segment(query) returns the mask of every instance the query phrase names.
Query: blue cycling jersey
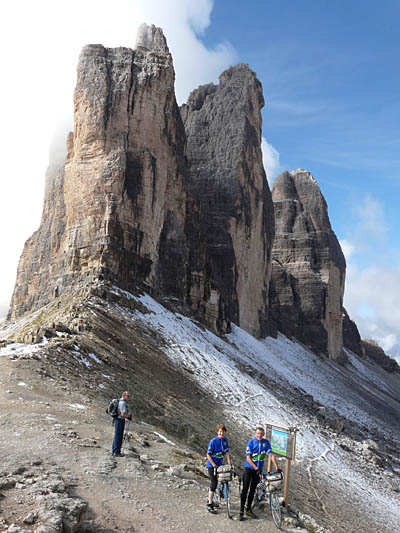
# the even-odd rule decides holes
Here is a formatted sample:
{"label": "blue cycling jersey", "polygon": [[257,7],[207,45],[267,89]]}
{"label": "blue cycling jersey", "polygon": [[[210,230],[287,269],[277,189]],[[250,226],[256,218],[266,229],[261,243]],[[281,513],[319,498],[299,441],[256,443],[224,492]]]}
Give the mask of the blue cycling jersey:
{"label": "blue cycling jersey", "polygon": [[[215,464],[219,466],[223,463],[223,459],[226,453],[229,452],[228,442],[226,438],[222,438],[222,439],[217,436],[211,440],[208,447],[207,454],[211,456]],[[207,458],[206,467],[214,467]]]}
{"label": "blue cycling jersey", "polygon": [[254,438],[247,443],[246,452],[246,460],[244,466],[248,468],[254,468],[248,463],[247,457],[250,456],[253,462],[257,465],[258,469],[262,472],[264,463],[264,460],[267,453],[269,454],[273,453],[270,444],[270,443],[267,439],[263,439],[260,441]]}

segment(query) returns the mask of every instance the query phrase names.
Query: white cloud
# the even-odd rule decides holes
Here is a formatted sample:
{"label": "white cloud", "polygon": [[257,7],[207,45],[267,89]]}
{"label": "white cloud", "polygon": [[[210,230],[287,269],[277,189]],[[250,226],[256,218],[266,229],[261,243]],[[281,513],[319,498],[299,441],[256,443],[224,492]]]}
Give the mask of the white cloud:
{"label": "white cloud", "polygon": [[373,261],[379,255],[383,255],[387,243],[387,239],[389,228],[385,215],[385,208],[382,202],[367,193],[362,198],[352,199],[348,217],[348,227],[351,228],[351,235],[347,238],[341,240],[340,242],[342,249],[347,261],[351,259],[355,261],[367,253],[373,253]]}
{"label": "white cloud", "polygon": [[385,211],[382,203],[378,200],[373,198],[370,194],[366,194],[362,200],[354,207],[355,214],[359,217],[359,222],[356,228],[357,232],[363,237],[361,238],[368,237],[368,240],[373,239],[376,241],[383,241],[386,237],[388,230],[388,226],[385,220]]}
{"label": "white cloud", "polygon": [[1,143],[3,153],[0,204],[0,225],[3,229],[0,236],[2,255],[0,270],[0,317],[5,313],[13,288],[18,261],[24,242],[39,225],[42,206],[45,174],[49,156],[49,147],[54,134],[63,141],[72,121],[73,107],[73,93],[76,77],[76,67],[80,51],[85,44],[100,43],[109,47],[124,46],[131,47],[135,44],[137,29],[142,22],[153,23],[163,28],[173,57],[176,71],[176,88],[178,101],[184,101],[190,91],[200,84],[216,81],[220,73],[234,62],[235,54],[230,43],[218,43],[213,50],[207,49],[199,38],[209,24],[213,0],[117,0],[111,4],[109,0],[70,0],[30,2],[22,0],[6,3],[2,11],[4,26],[0,35],[0,47],[8,52],[2,55],[2,70],[7,77],[1,85],[2,118]]}
{"label": "white cloud", "polygon": [[398,345],[399,341],[398,337],[396,335],[392,334],[388,334],[383,337],[379,337],[378,341],[381,346],[385,351],[385,352],[389,352],[393,349]]}
{"label": "white cloud", "polygon": [[[389,255],[386,240],[388,229],[388,225],[385,218],[385,209],[383,203],[367,194],[353,206],[349,221],[351,229],[351,237],[340,241],[347,262],[346,283],[344,298],[344,304],[350,316],[356,323],[362,337],[370,338],[378,342],[387,353],[400,357],[400,307],[398,303],[400,299],[400,263],[389,264],[381,259]],[[366,267],[363,263],[366,257],[370,259]]]}
{"label": "white cloud", "polygon": [[267,141],[263,136],[261,145],[263,156],[263,163],[265,171],[266,172],[269,184],[272,185],[273,180],[282,172],[280,162],[280,155],[278,151],[270,144]]}
{"label": "white cloud", "polygon": [[353,254],[355,251],[355,246],[349,241],[344,239],[340,241],[340,245],[343,253],[345,257],[347,263],[349,262],[350,258]]}
{"label": "white cloud", "polygon": [[380,344],[387,353],[400,357],[400,308],[398,304],[400,300],[400,285],[398,281],[400,277],[400,266],[375,265],[360,269],[356,264],[350,262],[347,267],[345,296],[344,297],[344,305],[348,311],[350,316],[356,323],[362,337],[371,338]]}

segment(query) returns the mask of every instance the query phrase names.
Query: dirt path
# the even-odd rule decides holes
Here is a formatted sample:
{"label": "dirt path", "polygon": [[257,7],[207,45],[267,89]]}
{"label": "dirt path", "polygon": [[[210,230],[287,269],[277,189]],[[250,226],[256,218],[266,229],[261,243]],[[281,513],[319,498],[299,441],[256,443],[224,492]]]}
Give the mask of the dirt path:
{"label": "dirt path", "polygon": [[[51,482],[55,485],[63,481],[70,496],[82,498],[88,505],[85,519],[78,530],[90,532],[152,532],[191,531],[200,533],[222,531],[277,531],[268,512],[261,512],[259,520],[248,519],[244,522],[228,521],[224,508],[216,515],[210,515],[206,510],[208,482],[203,473],[204,459],[193,453],[179,442],[169,443],[154,433],[158,429],[147,424],[131,423],[130,430],[131,439],[124,442],[126,457],[115,459],[110,454],[113,431],[111,420],[104,412],[104,406],[94,405],[79,392],[73,393],[62,389],[55,379],[48,378],[38,382],[29,365],[3,356],[0,360],[0,451],[2,459],[0,470],[0,488],[3,480],[13,477],[16,482],[12,487],[3,487],[0,491],[3,496],[0,500],[0,531],[8,531],[7,525],[14,524],[26,531],[51,531],[39,528],[40,517],[32,524],[24,524],[23,519],[35,511],[39,499],[36,487]],[[233,513],[238,514],[238,487],[233,490]]]}

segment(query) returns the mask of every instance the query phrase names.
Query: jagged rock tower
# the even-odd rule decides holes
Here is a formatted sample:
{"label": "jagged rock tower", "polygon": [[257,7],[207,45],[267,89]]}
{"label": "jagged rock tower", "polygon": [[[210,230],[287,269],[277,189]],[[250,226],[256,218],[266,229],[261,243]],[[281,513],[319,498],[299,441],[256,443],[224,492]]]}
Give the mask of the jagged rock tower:
{"label": "jagged rock tower", "polygon": [[317,183],[310,173],[300,169],[291,173],[285,172],[276,178],[272,190],[275,215],[276,235],[272,253],[273,258],[270,294],[270,307],[272,317],[278,330],[301,341],[316,352],[337,360],[342,358],[343,339],[342,326],[342,311],[346,263],[339,243],[331,227],[326,203]]}
{"label": "jagged rock tower", "polygon": [[91,45],[84,48],[80,56],[74,102],[74,132],[69,134],[67,159],[64,168],[47,179],[43,214],[39,230],[27,241],[20,261],[15,287],[8,318],[15,318],[50,301],[71,287],[91,278],[105,278],[127,289],[139,281],[153,288],[183,299],[186,294],[186,268],[188,251],[184,232],[186,195],[184,190],[185,164],[185,133],[174,91],[174,68],[164,35],[158,27],[143,25],[139,31],[135,50],[124,48],[108,49],[100,45]]}
{"label": "jagged rock tower", "polygon": [[197,310],[209,324],[221,331],[229,331],[231,320],[257,337],[267,333],[268,293],[271,264],[271,249],[274,236],[274,220],[271,196],[262,162],[261,143],[261,109],[264,104],[261,84],[246,64],[240,64],[227,70],[220,76],[219,85],[210,84],[200,87],[191,93],[187,103],[181,109],[187,136],[187,154],[189,167],[188,194],[192,205],[188,212],[186,231],[190,247],[189,272],[189,301],[193,309]]}

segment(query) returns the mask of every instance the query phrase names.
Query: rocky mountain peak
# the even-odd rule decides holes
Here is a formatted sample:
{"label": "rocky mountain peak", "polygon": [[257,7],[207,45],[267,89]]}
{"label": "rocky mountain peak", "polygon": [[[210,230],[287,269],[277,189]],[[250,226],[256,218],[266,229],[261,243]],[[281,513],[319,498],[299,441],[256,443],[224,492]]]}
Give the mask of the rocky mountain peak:
{"label": "rocky mountain peak", "polygon": [[42,220],[39,230],[28,240],[21,258],[9,318],[14,318],[47,303],[75,285],[87,284],[98,279],[107,279],[127,289],[142,283],[149,287],[184,299],[186,291],[185,269],[187,250],[184,232],[186,195],[184,190],[185,162],[185,134],[174,91],[174,69],[162,30],[153,26],[142,26],[139,35],[140,50],[134,51],[128,48],[106,48],[101,45],[87,45],[81,52],[78,67],[78,77],[74,97],[74,131],[68,137],[68,152],[64,167],[48,180]]}
{"label": "rocky mountain peak", "polygon": [[285,172],[275,179],[272,191],[274,206],[276,233],[272,254],[273,260],[271,287],[271,306],[277,329],[300,340],[317,352],[338,360],[342,358],[343,337],[342,324],[342,306],[346,264],[338,241],[331,227],[326,203],[316,181],[310,173],[299,168],[297,171]]}
{"label": "rocky mountain peak", "polygon": [[165,52],[169,52],[167,41],[161,28],[154,25],[149,25],[144,23],[139,26],[135,44],[135,49],[158,51]]}
{"label": "rocky mountain peak", "polygon": [[256,91],[261,90],[260,95],[262,98],[262,104],[260,100],[260,104],[261,108],[264,105],[261,82],[259,81],[255,72],[251,69],[247,63],[241,63],[230,67],[223,72],[219,77],[219,81],[221,86],[228,84],[234,84],[240,82],[243,86],[243,81],[247,81],[251,85],[257,88]]}
{"label": "rocky mountain peak", "polygon": [[290,175],[294,177],[298,175],[305,175],[303,176],[311,180],[315,183],[316,183],[316,181],[310,172],[301,168],[300,168],[296,170],[292,170],[290,173]]}
{"label": "rocky mountain peak", "polygon": [[[297,202],[304,213],[313,213],[313,217],[301,217],[297,222],[305,223],[306,221],[311,224],[314,231],[319,230],[331,230],[331,226],[328,214],[328,208],[325,200],[316,181],[311,173],[302,169],[290,172],[287,171],[278,176],[274,182],[272,191],[274,203],[287,201],[288,202]],[[303,229],[308,232],[308,227]],[[286,220],[284,217],[281,222]]]}
{"label": "rocky mountain peak", "polygon": [[249,68],[248,64],[244,63],[240,63],[224,71],[219,77],[219,85],[211,83],[200,86],[191,92],[186,103],[182,105],[181,109],[184,122],[188,111],[199,111],[208,97],[212,98],[217,91],[220,99],[223,95],[229,101],[240,101],[243,106],[250,105],[256,96],[257,104],[249,110],[252,113],[259,113],[259,111],[264,105],[264,100],[261,83],[257,78],[256,73]]}
{"label": "rocky mountain peak", "polygon": [[188,191],[195,204],[189,211],[188,226],[188,239],[192,243],[189,261],[190,292],[189,301],[193,309],[199,312],[210,325],[220,331],[229,331],[230,323],[234,322],[255,335],[265,334],[268,310],[268,290],[270,273],[271,249],[274,232],[274,223],[271,196],[262,162],[261,143],[261,109],[264,104],[261,84],[252,70],[244,63],[226,70],[220,77],[219,85],[210,84],[200,87],[191,93],[187,103],[181,107],[187,138],[187,155],[189,168]]}

